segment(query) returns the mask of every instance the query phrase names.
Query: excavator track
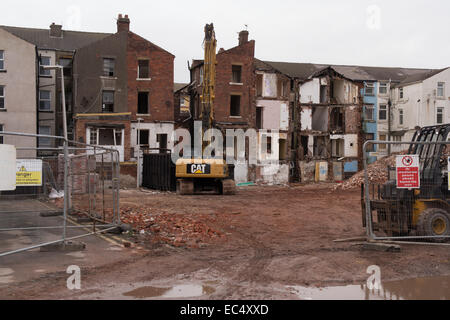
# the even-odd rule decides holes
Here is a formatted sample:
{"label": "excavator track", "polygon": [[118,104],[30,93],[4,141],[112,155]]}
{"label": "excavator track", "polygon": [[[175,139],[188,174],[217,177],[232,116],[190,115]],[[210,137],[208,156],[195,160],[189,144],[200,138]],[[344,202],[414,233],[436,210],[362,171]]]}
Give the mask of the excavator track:
{"label": "excavator track", "polygon": [[181,179],[177,181],[177,194],[182,195],[193,195],[194,193],[194,182],[191,180],[189,180]]}
{"label": "excavator track", "polygon": [[230,179],[226,179],[222,181],[222,185],[223,195],[232,195],[236,194],[236,185],[234,180]]}

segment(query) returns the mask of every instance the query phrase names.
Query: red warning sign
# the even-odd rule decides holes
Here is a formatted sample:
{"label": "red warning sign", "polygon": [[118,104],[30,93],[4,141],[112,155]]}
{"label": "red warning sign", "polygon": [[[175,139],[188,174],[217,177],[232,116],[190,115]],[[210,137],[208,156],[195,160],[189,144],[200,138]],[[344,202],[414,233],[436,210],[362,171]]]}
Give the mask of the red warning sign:
{"label": "red warning sign", "polygon": [[418,155],[405,155],[401,156],[397,156],[396,160],[397,180],[397,188],[402,189],[416,189],[420,188],[420,164]]}

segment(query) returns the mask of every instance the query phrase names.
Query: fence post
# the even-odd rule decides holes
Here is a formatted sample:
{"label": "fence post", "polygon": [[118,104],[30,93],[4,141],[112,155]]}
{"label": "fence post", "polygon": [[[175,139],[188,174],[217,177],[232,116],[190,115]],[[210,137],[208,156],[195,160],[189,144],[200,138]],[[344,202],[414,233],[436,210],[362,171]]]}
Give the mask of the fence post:
{"label": "fence post", "polygon": [[63,236],[64,243],[66,238],[67,218],[68,200],[69,196],[68,187],[68,171],[69,167],[68,158],[68,141],[66,138],[64,141],[64,208],[63,213],[64,217]]}

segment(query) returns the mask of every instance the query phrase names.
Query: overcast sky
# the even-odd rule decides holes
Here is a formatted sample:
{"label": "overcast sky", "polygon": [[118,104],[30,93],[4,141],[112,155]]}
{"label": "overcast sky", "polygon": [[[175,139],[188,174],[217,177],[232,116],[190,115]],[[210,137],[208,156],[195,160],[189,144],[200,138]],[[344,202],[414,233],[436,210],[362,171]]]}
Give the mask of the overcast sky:
{"label": "overcast sky", "polygon": [[129,14],[131,21],[131,30],[169,51],[175,55],[175,82],[189,82],[187,61],[202,57],[203,26],[207,23],[214,22],[219,47],[227,49],[237,45],[238,32],[248,27],[250,38],[256,40],[256,57],[262,60],[335,64],[429,68],[441,68],[450,66],[450,0],[389,0],[317,0],[313,1],[287,0],[274,1],[232,0],[223,1],[177,0],[139,1],[135,0],[119,1],[108,0],[69,1],[43,0],[38,1],[2,0],[0,25],[46,28],[53,22],[63,24],[63,29],[112,33],[116,31],[116,20],[118,13]]}

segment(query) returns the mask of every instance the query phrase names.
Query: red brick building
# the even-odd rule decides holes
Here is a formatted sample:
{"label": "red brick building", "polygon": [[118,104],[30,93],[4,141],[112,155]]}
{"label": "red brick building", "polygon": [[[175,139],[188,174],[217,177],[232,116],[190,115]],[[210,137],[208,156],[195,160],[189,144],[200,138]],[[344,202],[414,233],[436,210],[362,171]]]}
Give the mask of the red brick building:
{"label": "red brick building", "polygon": [[173,97],[174,73],[174,55],[136,34],[130,31],[130,20],[128,16],[119,15],[117,22],[117,32],[101,40],[79,49],[76,53],[74,63],[74,87],[75,131],[77,141],[117,148],[121,153],[121,161],[128,161],[136,157],[138,144],[151,147],[170,148],[173,144],[170,138],[174,127],[175,113]]}

